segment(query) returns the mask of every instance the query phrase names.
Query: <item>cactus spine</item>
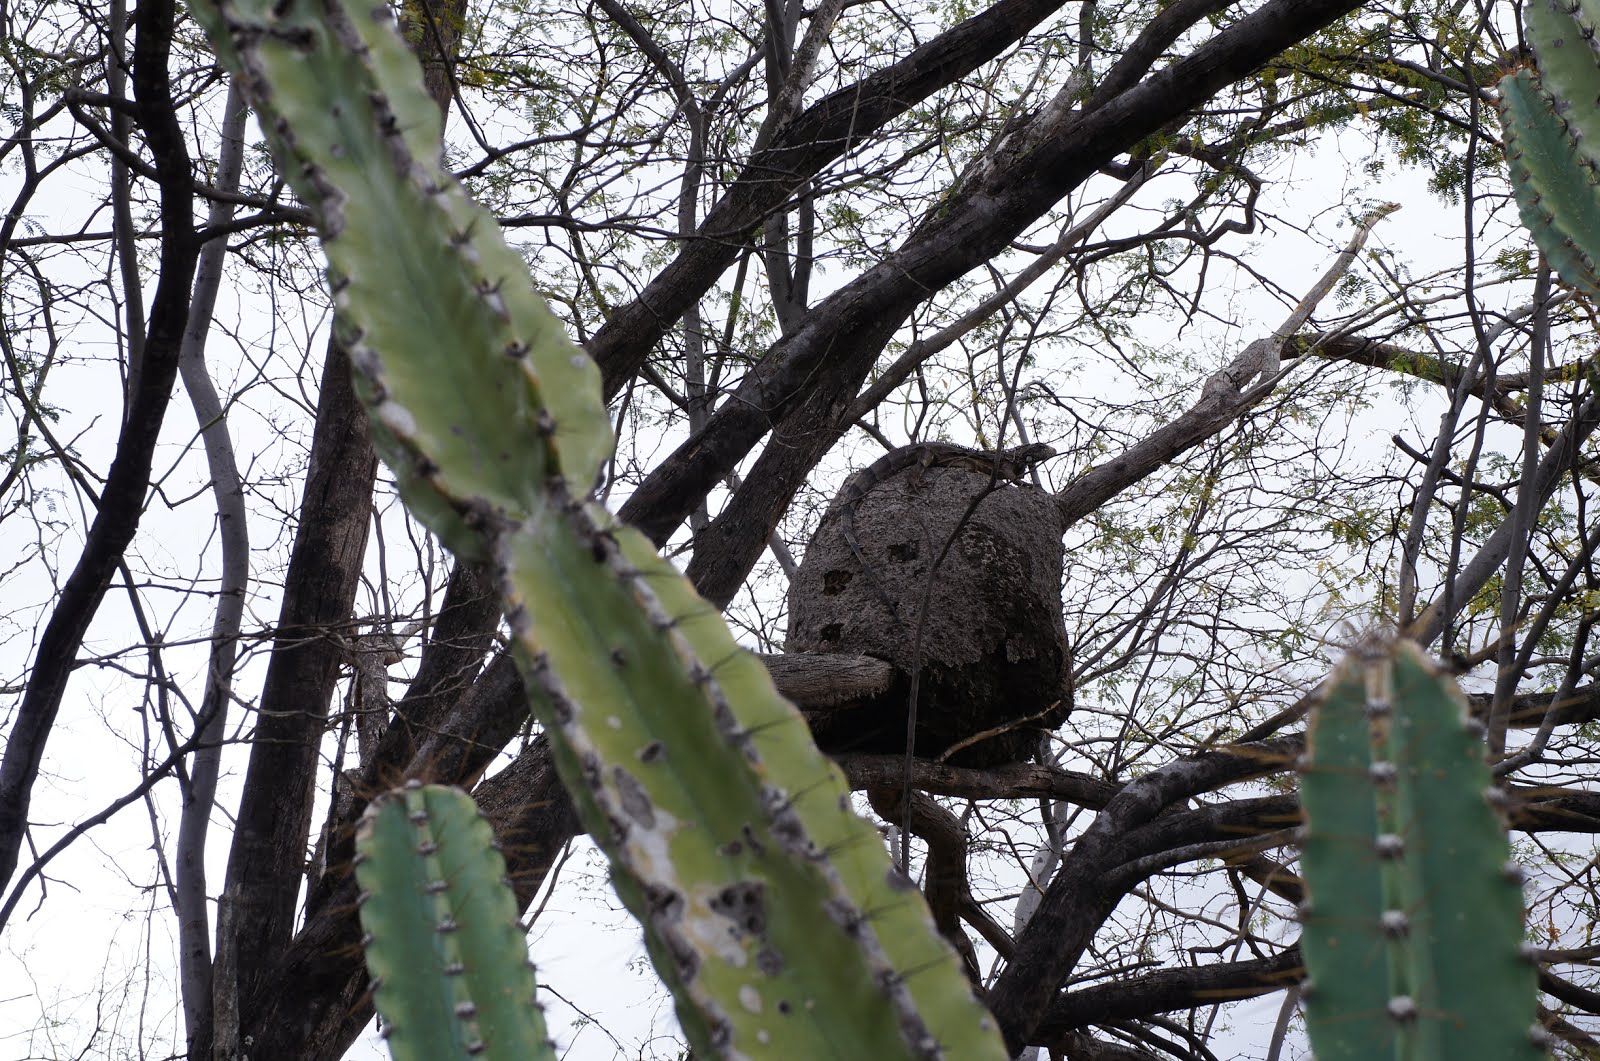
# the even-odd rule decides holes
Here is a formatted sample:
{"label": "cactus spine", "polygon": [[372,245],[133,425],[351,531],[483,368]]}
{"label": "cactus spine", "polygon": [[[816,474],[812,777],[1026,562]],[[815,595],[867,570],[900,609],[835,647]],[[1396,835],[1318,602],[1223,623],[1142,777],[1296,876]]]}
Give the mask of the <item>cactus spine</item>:
{"label": "cactus spine", "polygon": [[[1302,859],[1310,897],[1303,919],[1302,948],[1309,969],[1306,1020],[1320,1061],[1377,1057],[1499,1059],[1543,1057],[1547,1037],[1536,1023],[1536,973],[1523,953],[1520,881],[1495,809],[1493,781],[1459,695],[1410,643],[1385,644],[1366,643],[1336,671],[1312,722],[1302,789],[1308,829]],[[1591,299],[1600,294],[1600,42],[1600,0],[1528,0],[1523,9],[1527,37],[1538,63],[1501,78],[1499,108],[1514,197],[1522,220],[1560,279]]]}
{"label": "cactus spine", "polygon": [[546,1042],[542,1017],[534,1001],[535,982],[513,893],[505,880],[505,862],[494,845],[491,828],[467,794],[450,788],[414,784],[374,800],[364,816],[357,837],[356,875],[361,888],[360,911],[366,957],[389,1048],[396,1061],[465,1061],[470,1057],[494,1061],[553,1061],[555,1055]]}
{"label": "cactus spine", "polygon": [[1600,63],[1594,35],[1600,20],[1600,0],[1528,0],[1523,10],[1527,37],[1537,61],[1537,68],[1523,68],[1499,81],[1499,108],[1514,195],[1522,221],[1561,279],[1590,298],[1600,295],[1600,171]]}
{"label": "cactus spine", "polygon": [[210,0],[194,6],[220,57],[243,82],[282,172],[319,220],[335,302],[337,334],[348,348],[379,447],[409,507],[458,554],[493,562],[526,682],[585,826],[610,857],[616,890],[642,925],[656,969],[674,993],[681,1024],[698,1054],[711,1057],[1001,1058],[1004,1046],[914,890],[896,878],[876,832],[851,813],[844,778],[816,749],[801,717],[775,692],[761,664],[737,646],[720,618],[644,539],[583,498],[610,450],[611,438],[594,368],[531,289],[523,262],[503,243],[496,223],[440,167],[440,119],[384,5],[341,0]]}
{"label": "cactus spine", "polygon": [[1307,824],[1301,862],[1310,897],[1302,916],[1301,946],[1309,972],[1306,1008],[1308,1029],[1318,1061],[1369,1061],[1376,1058],[1465,1061],[1509,1061],[1544,1057],[1543,1032],[1535,1023],[1536,978],[1524,951],[1520,875],[1510,857],[1481,736],[1468,725],[1466,707],[1451,681],[1438,673],[1413,644],[1367,642],[1334,672],[1323,700],[1313,712],[1301,785]]}

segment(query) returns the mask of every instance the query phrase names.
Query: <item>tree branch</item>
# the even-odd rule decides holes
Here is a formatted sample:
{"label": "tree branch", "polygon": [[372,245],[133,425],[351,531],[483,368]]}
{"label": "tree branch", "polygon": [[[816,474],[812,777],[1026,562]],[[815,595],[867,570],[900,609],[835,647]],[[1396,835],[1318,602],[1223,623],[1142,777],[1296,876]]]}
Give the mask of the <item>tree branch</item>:
{"label": "tree branch", "polygon": [[142,374],[132,394],[100,502],[79,558],[44,629],[25,692],[10,731],[0,769],[0,882],[9,881],[16,869],[21,843],[27,828],[31,791],[83,637],[141,518],[154,451],[177,372],[199,246],[193,227],[190,159],[171,93],[168,61],[174,25],[172,0],[149,0],[138,5],[132,79],[141,124],[160,176],[161,271],[150,311]]}
{"label": "tree branch", "polygon": [[621,513],[660,545],[699,502],[776,423],[773,440],[732,500],[699,541],[688,573],[703,595],[717,604],[730,600],[807,473],[846,428],[837,421],[887,341],[920,302],[1001,250],[1025,228],[1096,170],[1281,51],[1358,5],[1357,0],[1274,0],[1225,28],[1203,44],[1097,110],[1042,115],[1026,139],[1039,145],[997,168],[970,193],[951,201],[947,217],[925,227],[897,252],[815,306],[801,329],[777,342],[718,411],[643,482]]}

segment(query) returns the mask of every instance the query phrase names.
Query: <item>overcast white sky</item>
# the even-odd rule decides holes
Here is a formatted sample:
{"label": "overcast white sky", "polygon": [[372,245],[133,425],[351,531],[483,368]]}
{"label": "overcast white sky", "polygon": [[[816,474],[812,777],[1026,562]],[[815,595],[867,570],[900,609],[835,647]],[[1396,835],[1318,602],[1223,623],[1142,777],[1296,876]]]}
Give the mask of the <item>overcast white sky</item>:
{"label": "overcast white sky", "polygon": [[[114,1047],[182,1040],[182,1024],[176,1002],[175,936],[162,891],[152,888],[151,813],[169,842],[176,822],[173,784],[158,787],[152,807],[131,806],[51,863],[44,891],[32,890],[0,940],[0,1057],[110,1057]],[[552,1034],[574,1060],[674,1056],[660,1037],[675,1033],[670,1003],[645,965],[636,929],[602,883],[599,864],[585,845],[569,861],[531,937],[541,977],[574,1008],[547,998]],[[1345,154],[1329,149],[1292,162],[1294,180],[1269,183],[1262,205],[1264,215],[1318,219],[1316,244],[1269,222],[1250,256],[1251,264],[1295,292],[1307,290],[1351,233],[1345,221],[1373,203],[1394,199],[1406,207],[1378,227],[1369,246],[1393,253],[1419,275],[1459,259],[1459,212],[1436,203],[1416,172],[1393,169],[1375,181],[1351,170]],[[131,621],[125,593],[114,589],[100,610],[52,740],[33,802],[39,844],[136,786],[138,751],[127,743],[146,683],[92,657],[142,640]],[[323,321],[307,321],[293,334],[270,331],[272,316],[259,293],[225,288],[209,356],[220,389],[228,390],[256,373],[234,336],[304,353],[311,365],[303,381],[260,379],[230,420],[243,465],[288,467],[310,435],[307,413],[321,359]],[[168,510],[167,500],[190,495],[206,482],[186,398],[179,393],[170,412],[157,465],[169,472],[139,531],[135,569],[187,570],[194,552],[217,549],[209,527],[195,525],[193,505]],[[103,469],[121,408],[105,362],[116,355],[110,330],[83,322],[69,338],[75,360],[64,361],[51,377],[46,398],[64,406],[57,432]],[[180,688],[193,692],[204,660],[203,647],[171,643],[205,636],[211,621],[209,600],[176,585],[147,591],[166,640],[165,662]],[[52,589],[37,567],[7,584],[9,624],[0,631],[0,680],[12,684],[23,674],[34,645],[34,626]],[[1223,354],[1271,331],[1287,312],[1248,282],[1239,282],[1234,313],[1254,326],[1231,335],[1204,323],[1174,340]],[[1219,1057],[1260,1056],[1282,996],[1273,996],[1230,1011],[1231,1028],[1214,1046]],[[1404,431],[1415,445],[1429,442],[1437,411],[1409,412],[1397,402],[1378,406],[1358,424],[1357,447],[1387,448],[1390,431]],[[252,511],[251,539],[257,566],[283,556],[282,525],[258,504]],[[64,483],[56,503],[70,513],[71,532],[55,546],[60,569],[69,569],[78,552],[81,503]],[[93,176],[85,174],[82,199],[35,204],[61,213],[41,222],[54,231],[100,198]],[[35,530],[25,517],[0,523],[0,556],[20,553]],[[214,891],[224,875],[228,831],[221,815],[212,833],[211,879]],[[277,600],[268,590],[253,599],[245,627],[259,630],[275,622]],[[229,757],[218,805],[232,807],[243,770],[243,751]],[[240,674],[239,687],[248,698],[258,689],[264,662],[259,649]],[[298,479],[274,488],[284,508],[298,503]],[[351,1052],[352,1059],[385,1056],[370,1040]],[[14,194],[16,175],[0,174],[0,197]],[[1152,334],[1172,330],[1168,322],[1151,322]],[[598,1026],[585,1026],[578,1012],[594,1017]]]}

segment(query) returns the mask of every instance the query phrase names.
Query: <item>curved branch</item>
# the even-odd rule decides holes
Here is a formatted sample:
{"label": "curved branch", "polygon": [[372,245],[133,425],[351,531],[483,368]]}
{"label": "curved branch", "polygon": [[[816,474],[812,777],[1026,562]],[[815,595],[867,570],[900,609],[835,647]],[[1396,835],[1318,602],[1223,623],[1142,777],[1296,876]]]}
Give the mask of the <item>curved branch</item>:
{"label": "curved branch", "polygon": [[[189,314],[179,358],[179,369],[199,426],[216,503],[221,554],[221,578],[204,693],[195,726],[199,746],[192,763],[188,788],[184,795],[178,831],[174,903],[179,925],[179,967],[185,1021],[192,1056],[204,1057],[210,1054],[212,1014],[211,940],[205,861],[206,838],[214,805],[249,573],[248,521],[243,488],[223,407],[206,367],[205,346],[225,266],[226,240],[216,239],[201,250]],[[222,188],[236,188],[242,172],[246,107],[241,89],[230,83],[222,129],[217,181]],[[232,219],[233,206],[215,200],[209,209],[208,225],[225,224]]]}
{"label": "curved branch", "polygon": [[1064,994],[1053,1001],[1043,1015],[1031,1040],[1049,1044],[1057,1043],[1075,1028],[1121,1020],[1136,1020],[1160,1013],[1256,997],[1283,989],[1303,979],[1304,969],[1297,945],[1264,959],[1222,963],[1190,968],[1165,969],[1145,975],[1104,983]]}
{"label": "curved branch", "polygon": [[0,881],[8,881],[15,871],[27,822],[32,787],[84,635],[139,524],[154,451],[176,376],[199,247],[193,227],[190,160],[172,97],[168,61],[176,15],[171,0],[153,0],[138,5],[132,79],[140,121],[160,175],[161,272],[149,315],[142,374],[132,394],[100,503],[75,568],[63,587],[40,640],[38,651],[0,763]]}
{"label": "curved branch", "polygon": [[1017,944],[1016,956],[990,990],[989,1003],[1013,1052],[1030,1041],[1051,1000],[1118,899],[1101,888],[1102,880],[1124,860],[1123,836],[1150,821],[1171,803],[1223,785],[1283,770],[1303,746],[1299,738],[1288,738],[1196,756],[1169,764],[1127,784],[1077,840]]}

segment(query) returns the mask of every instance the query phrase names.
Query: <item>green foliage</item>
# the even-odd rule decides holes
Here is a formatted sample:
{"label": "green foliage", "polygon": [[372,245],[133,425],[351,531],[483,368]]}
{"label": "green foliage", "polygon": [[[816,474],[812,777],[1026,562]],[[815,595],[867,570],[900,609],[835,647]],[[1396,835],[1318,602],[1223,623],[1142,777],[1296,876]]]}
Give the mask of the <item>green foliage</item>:
{"label": "green foliage", "polygon": [[1463,105],[1464,94],[1450,90],[1445,79],[1471,85],[1488,84],[1500,76],[1494,62],[1476,58],[1490,41],[1480,36],[1472,21],[1449,10],[1407,5],[1405,16],[1374,21],[1354,15],[1342,19],[1314,38],[1286,51],[1263,75],[1279,79],[1274,90],[1308,131],[1354,126],[1371,135],[1377,148],[1366,166],[1384,168],[1391,159],[1429,171],[1429,189],[1448,201],[1457,203],[1466,189],[1470,115]]}
{"label": "green foliage", "polygon": [[357,837],[356,875],[361,888],[361,918],[367,962],[375,984],[374,1003],[384,1023],[386,1042],[395,1061],[464,1061],[471,1056],[491,1061],[543,1061],[557,1056],[547,1042],[514,895],[505,880],[506,866],[494,843],[491,827],[465,792],[415,783],[375,800],[364,815]]}
{"label": "green foliage", "polygon": [[681,1024],[698,1055],[755,1057],[1000,1058],[1001,1040],[913,888],[893,871],[877,833],[851,812],[844,778],[817,750],[800,715],[776,693],[761,663],[737,646],[720,618],[646,540],[583,498],[612,444],[594,367],[533,292],[522,259],[506,246],[493,219],[444,172],[439,161],[439,116],[385,10],[352,0],[335,3],[222,0],[196,9],[225,63],[245,82],[283,172],[319,219],[341,339],[347,348],[382,452],[410,509],[460,555],[489,562],[496,573],[518,661],[563,778],[587,829],[609,857],[615,889],[641,924],[658,973],[673,991]]}
{"label": "green foliage", "polygon": [[1313,711],[1301,786],[1307,826],[1301,863],[1310,898],[1303,911],[1301,944],[1308,970],[1307,1025],[1319,1061],[1401,1058],[1497,1061],[1544,1056],[1536,1015],[1536,977],[1524,951],[1520,878],[1493,802],[1499,796],[1459,694],[1412,643],[1366,642],[1333,673],[1324,699]]}

